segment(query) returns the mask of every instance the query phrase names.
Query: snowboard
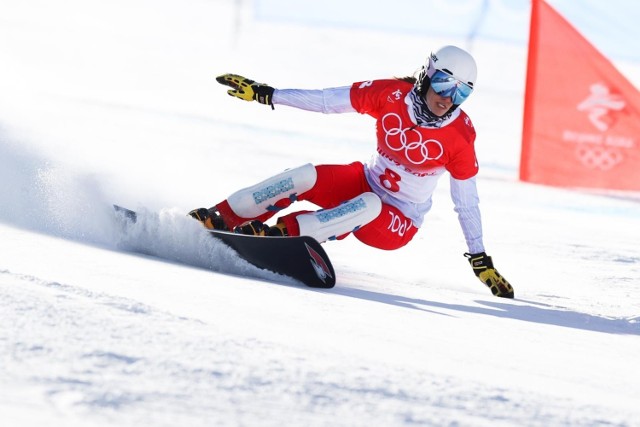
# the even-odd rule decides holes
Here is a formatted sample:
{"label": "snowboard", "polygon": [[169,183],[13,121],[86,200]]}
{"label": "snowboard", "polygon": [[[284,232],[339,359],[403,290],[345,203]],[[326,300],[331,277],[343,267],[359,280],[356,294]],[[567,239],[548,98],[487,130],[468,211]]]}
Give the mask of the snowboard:
{"label": "snowboard", "polygon": [[[206,230],[212,237],[219,240],[234,250],[240,257],[256,267],[294,278],[310,287],[319,288],[332,288],[335,284],[335,271],[328,256],[318,241],[308,236],[282,237],[271,237],[253,236],[215,230]],[[117,205],[113,205],[115,210],[131,222],[135,223],[137,219],[137,212]]]}

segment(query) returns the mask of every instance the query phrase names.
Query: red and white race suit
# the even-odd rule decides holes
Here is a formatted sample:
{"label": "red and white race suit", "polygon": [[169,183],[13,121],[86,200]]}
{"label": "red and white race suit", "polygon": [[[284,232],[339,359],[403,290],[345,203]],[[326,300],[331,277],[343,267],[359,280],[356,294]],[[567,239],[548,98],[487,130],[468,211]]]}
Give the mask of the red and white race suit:
{"label": "red and white race suit", "polygon": [[342,87],[320,90],[276,89],[273,98],[274,103],[311,111],[326,113],[358,112],[369,115],[376,119],[377,150],[364,169],[366,180],[371,188],[381,199],[383,203],[396,209],[412,222],[411,226],[420,227],[426,214],[432,206],[432,196],[438,180],[445,171],[450,173],[451,195],[470,253],[483,252],[482,229],[475,178],[478,168],[474,147],[475,130],[469,117],[459,108],[446,120],[437,127],[417,126],[409,94],[414,85],[398,79],[358,82],[349,87]]}

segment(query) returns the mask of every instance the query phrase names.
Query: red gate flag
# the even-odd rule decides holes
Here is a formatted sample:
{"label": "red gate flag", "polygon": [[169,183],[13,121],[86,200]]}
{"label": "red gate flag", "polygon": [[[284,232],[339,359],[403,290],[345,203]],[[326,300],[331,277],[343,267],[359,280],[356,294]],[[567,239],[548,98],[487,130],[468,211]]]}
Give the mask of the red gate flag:
{"label": "red gate flag", "polygon": [[533,0],[530,33],[523,127],[523,136],[520,169],[520,180],[563,187],[581,187],[640,191],[640,92],[598,51],[567,21],[543,0]]}

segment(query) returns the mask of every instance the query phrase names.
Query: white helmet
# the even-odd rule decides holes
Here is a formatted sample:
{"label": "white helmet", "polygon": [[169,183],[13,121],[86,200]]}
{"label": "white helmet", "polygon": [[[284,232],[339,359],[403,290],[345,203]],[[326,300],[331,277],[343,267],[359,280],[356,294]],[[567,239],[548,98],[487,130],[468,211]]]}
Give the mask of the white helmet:
{"label": "white helmet", "polygon": [[427,75],[431,78],[436,70],[444,71],[457,79],[473,88],[477,77],[477,67],[474,58],[466,51],[455,46],[444,46],[436,52],[431,54],[428,60]]}
{"label": "white helmet", "polygon": [[477,67],[474,58],[466,51],[458,47],[449,45],[441,48],[434,53],[432,53],[423,67],[417,79],[416,85],[418,92],[424,95],[428,89],[430,84],[430,80],[437,71],[441,71],[453,77],[473,89],[477,76]]}

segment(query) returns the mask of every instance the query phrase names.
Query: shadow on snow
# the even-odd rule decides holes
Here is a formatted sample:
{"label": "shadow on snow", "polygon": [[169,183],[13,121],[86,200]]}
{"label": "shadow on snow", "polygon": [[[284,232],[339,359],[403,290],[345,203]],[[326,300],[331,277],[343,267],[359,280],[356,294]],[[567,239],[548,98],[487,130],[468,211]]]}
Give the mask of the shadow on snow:
{"label": "shadow on snow", "polygon": [[369,301],[377,302],[444,315],[455,315],[440,310],[478,314],[550,325],[596,332],[622,334],[640,335],[640,324],[636,319],[614,318],[603,317],[561,309],[537,302],[517,299],[513,300],[501,299],[493,301],[476,300],[477,306],[458,304],[445,303],[366,290],[338,286],[329,292],[336,294]]}

